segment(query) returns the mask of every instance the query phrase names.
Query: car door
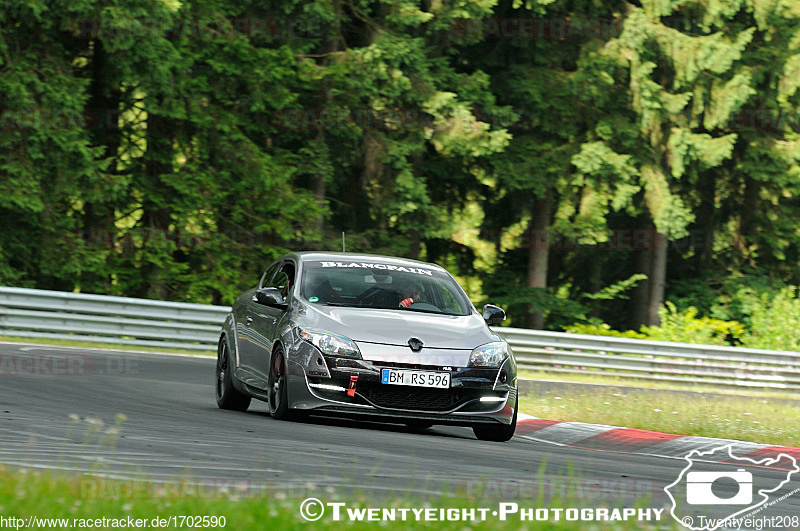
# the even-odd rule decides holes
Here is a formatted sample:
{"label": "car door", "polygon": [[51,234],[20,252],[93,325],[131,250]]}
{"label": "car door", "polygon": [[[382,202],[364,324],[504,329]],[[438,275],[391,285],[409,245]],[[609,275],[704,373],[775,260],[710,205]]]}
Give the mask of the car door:
{"label": "car door", "polygon": [[256,287],[246,293],[246,299],[243,304],[241,315],[237,315],[237,333],[239,345],[239,367],[251,372],[255,369],[255,365],[258,359],[258,354],[260,350],[257,326],[254,326],[255,316],[260,312],[262,307],[252,299],[257,289],[268,286],[282,262],[278,261],[269,266],[265,271]]}
{"label": "car door", "polygon": [[[269,363],[274,344],[277,339],[278,324],[285,313],[285,309],[263,305],[253,301],[251,308],[251,328],[254,333],[255,343],[252,364],[252,370],[259,376],[266,380],[268,376]],[[296,267],[291,260],[285,260],[280,266],[276,273],[265,287],[273,287],[279,290],[287,303],[291,292],[291,288],[294,284]]]}

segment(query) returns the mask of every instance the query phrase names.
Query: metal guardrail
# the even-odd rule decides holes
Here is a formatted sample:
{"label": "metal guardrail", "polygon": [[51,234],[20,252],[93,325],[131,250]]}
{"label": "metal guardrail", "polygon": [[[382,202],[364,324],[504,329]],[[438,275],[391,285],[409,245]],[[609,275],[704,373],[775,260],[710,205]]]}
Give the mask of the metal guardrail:
{"label": "metal guardrail", "polygon": [[644,380],[742,387],[769,388],[793,390],[800,389],[800,353],[794,352],[693,344],[520,329],[498,328],[496,332],[509,342],[515,354],[519,367],[549,373],[567,373],[612,376]]}
{"label": "metal guardrail", "polygon": [[[520,368],[549,373],[569,373],[623,377],[643,380],[745,387],[760,387],[793,390],[800,389],[800,353],[705,345],[700,345],[499,327],[494,330],[509,342],[515,354]],[[47,337],[109,343],[204,350],[214,350],[228,307],[17,288],[0,287],[0,334],[19,337]]]}
{"label": "metal guardrail", "polygon": [[0,287],[0,334],[18,337],[41,337],[133,345],[178,348],[197,350],[214,350],[219,337],[220,330],[230,307],[158,301],[153,300],[18,288]]}

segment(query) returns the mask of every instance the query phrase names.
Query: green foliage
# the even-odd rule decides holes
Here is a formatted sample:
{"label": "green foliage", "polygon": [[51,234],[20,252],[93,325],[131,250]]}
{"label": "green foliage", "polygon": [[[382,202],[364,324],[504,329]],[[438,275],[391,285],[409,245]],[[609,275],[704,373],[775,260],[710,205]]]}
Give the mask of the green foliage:
{"label": "green foliage", "polygon": [[[789,331],[794,297],[782,288],[800,284],[800,121],[800,11],[794,3],[737,1],[557,2],[550,0],[452,2],[397,0],[244,2],[143,0],[135,3],[98,0],[35,2],[8,0],[0,12],[0,284],[225,304],[256,280],[268,262],[288,249],[337,249],[344,230],[351,250],[430,258],[453,266],[479,294],[508,306],[512,325],[523,326],[528,312],[544,311],[546,326],[556,329],[578,322],[588,330],[639,328],[635,310],[654,279],[645,264],[655,230],[668,238],[666,288],[662,327],[647,329],[655,337],[719,343],[729,333],[753,345],[796,345]],[[565,21],[572,37],[558,37],[555,22],[540,35],[495,35],[484,25],[498,21]],[[532,259],[543,237],[548,253],[547,287],[528,288]],[[550,212],[545,235],[523,234],[546,203]],[[265,19],[279,24],[276,32],[240,31],[239,22]],[[578,21],[615,20],[613,26],[594,33]],[[197,27],[211,20],[219,27]]]}
{"label": "green foliage", "polygon": [[647,278],[645,274],[635,274],[630,277],[613,284],[602,289],[595,293],[587,294],[583,295],[590,300],[616,300],[629,298],[629,296],[625,293],[632,288],[638,283]]}
{"label": "green foliage", "polygon": [[777,294],[773,293],[763,293],[758,296],[749,304],[749,326],[740,339],[746,347],[776,350],[800,351],[800,300],[797,287],[791,286],[780,290]]}
{"label": "green foliage", "polygon": [[[315,247],[345,229],[358,249],[402,253],[426,239],[449,238],[448,211],[478,184],[460,179],[474,159],[504,150],[510,134],[475,117],[473,100],[492,110],[488,77],[479,72],[463,74],[450,67],[446,49],[437,46],[442,30],[458,19],[489,15],[493,3],[425,10],[411,2],[283,2],[276,13],[260,3],[183,2],[119,5],[93,0],[76,5],[60,2],[34,9],[30,3],[12,2],[0,7],[1,37],[0,109],[4,109],[0,151],[0,217],[7,229],[0,236],[0,283],[202,302],[229,303],[238,292],[252,285],[271,259],[290,249]],[[277,34],[241,31],[234,23],[265,18],[283,26],[307,21],[313,29],[300,38],[281,26]],[[60,128],[43,122],[54,113],[80,119]],[[339,110],[340,123],[323,123],[321,109]],[[101,116],[95,129],[80,121],[87,109]],[[221,25],[210,29],[196,26],[212,20]],[[411,124],[395,120],[410,115]]]}
{"label": "green foliage", "polygon": [[[310,481],[287,492],[253,488],[251,480],[227,480],[218,487],[209,480],[200,480],[187,472],[173,482],[108,479],[103,465],[95,466],[93,475],[72,475],[22,468],[11,470],[3,465],[0,469],[0,494],[11,523],[36,522],[35,527],[49,529],[72,526],[117,528],[129,526],[175,528],[191,523],[210,528],[227,528],[239,531],[258,531],[266,527],[290,531],[308,529],[308,519],[298,510],[305,499],[312,497],[337,501],[345,505],[340,520],[334,520],[329,513],[314,521],[314,528],[326,531],[341,528],[341,519],[348,518],[348,529],[359,531],[374,529],[376,523],[368,519],[371,507],[426,507],[440,515],[449,510],[472,511],[478,499],[499,497],[495,483],[487,481],[468,487],[463,480],[444,478],[441,483],[443,493],[437,496],[398,490],[380,497],[367,489],[355,494],[332,493]],[[583,492],[573,485],[582,479],[571,471],[555,489],[537,493],[538,503],[559,507],[569,507],[581,504]],[[91,442],[110,452],[124,426],[107,429],[108,434],[98,434],[99,428],[70,425],[67,435],[73,437],[77,446],[83,449]],[[509,495],[503,494],[503,500],[517,500],[523,508],[532,503],[530,493],[534,487],[546,482],[546,466],[542,465],[526,486]],[[459,530],[465,528],[464,521],[443,520],[425,527],[447,530]],[[512,518],[497,519],[490,526],[500,531],[519,529],[519,522]],[[387,519],[381,523],[381,529],[392,531],[409,529],[409,521]],[[562,519],[557,528],[567,531],[579,531],[587,527],[582,523]],[[553,530],[553,523],[545,521],[531,521],[525,527],[533,531]],[[619,521],[612,528],[619,531],[640,529],[637,521]],[[643,494],[632,506],[643,510],[650,501]],[[361,513],[361,519],[349,520],[347,510]],[[349,481],[356,477],[356,471],[347,471],[342,474]],[[56,458],[61,462],[69,462],[70,456],[65,452]],[[42,506],[48,509],[47,515],[39,516]],[[90,418],[90,422],[99,423],[100,419]],[[82,447],[78,437],[85,438]]]}
{"label": "green foliage", "polygon": [[[587,306],[577,301],[568,298],[558,293],[552,293],[543,288],[520,288],[510,294],[493,298],[489,302],[510,308],[511,315],[524,315],[526,306],[531,311],[540,311],[546,314],[549,322],[557,326],[571,322],[577,319],[586,319]],[[520,326],[512,317],[506,324],[510,326]]]}
{"label": "green foliage", "polygon": [[641,187],[636,181],[637,170],[632,163],[631,156],[617,154],[601,141],[582,144],[579,152],[570,159],[577,170],[571,183],[580,199],[577,211],[569,211],[568,205],[562,208],[560,222],[554,226],[561,233],[575,235],[581,243],[607,241],[605,230],[607,226],[606,220],[611,210],[620,211],[629,205],[631,200]]}
{"label": "green foliage", "polygon": [[658,326],[643,326],[641,331],[647,339],[702,344],[728,345],[728,337],[738,338],[744,331],[744,325],[735,321],[727,321],[706,317],[698,317],[698,309],[690,307],[683,311],[678,311],[675,305],[667,301],[659,313],[662,323]]}
{"label": "green foliage", "polygon": [[612,329],[607,323],[575,323],[563,328],[568,332],[593,335],[621,337],[700,344],[730,345],[730,340],[748,337],[745,333],[745,327],[742,323],[706,317],[698,317],[698,308],[690,307],[680,312],[673,303],[667,301],[660,311],[661,322],[660,326],[643,326],[639,332],[632,330],[619,331]]}
{"label": "green foliage", "polygon": [[564,330],[571,333],[600,336],[622,337],[643,339],[647,337],[646,335],[632,330],[620,331],[612,329],[607,323],[591,324],[576,323],[565,327]]}

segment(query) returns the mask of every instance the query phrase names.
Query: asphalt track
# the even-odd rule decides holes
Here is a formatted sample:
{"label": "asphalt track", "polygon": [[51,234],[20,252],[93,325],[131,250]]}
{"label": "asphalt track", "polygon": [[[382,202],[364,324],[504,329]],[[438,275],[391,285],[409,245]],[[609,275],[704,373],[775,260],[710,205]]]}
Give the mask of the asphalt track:
{"label": "asphalt track", "polygon": [[[436,497],[456,491],[474,498],[477,506],[491,506],[502,501],[527,500],[532,507],[539,498],[571,498],[578,507],[624,507],[646,498],[648,507],[667,508],[661,521],[668,519],[670,501],[662,488],[675,481],[686,463],[680,459],[577,448],[539,442],[528,437],[516,437],[506,444],[475,440],[469,428],[439,427],[413,434],[403,426],[314,417],[304,422],[274,421],[263,403],[254,401],[246,413],[218,410],[213,396],[213,358],[120,352],[19,344],[0,344],[0,462],[16,467],[49,469],[132,481],[181,482],[202,487],[234,485],[242,489],[265,489],[293,496],[313,495],[324,500],[358,492],[377,499]],[[800,515],[800,493],[764,511],[763,515]],[[765,470],[766,478],[780,482],[785,472]],[[787,489],[800,488],[800,480],[793,478]]]}

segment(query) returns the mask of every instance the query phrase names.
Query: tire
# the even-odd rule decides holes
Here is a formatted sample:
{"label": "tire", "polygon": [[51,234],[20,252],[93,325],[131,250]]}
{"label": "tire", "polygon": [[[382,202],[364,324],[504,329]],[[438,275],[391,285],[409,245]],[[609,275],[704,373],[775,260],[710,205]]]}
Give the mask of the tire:
{"label": "tire", "polygon": [[268,381],[268,400],[269,410],[272,417],[277,420],[300,420],[305,417],[304,412],[293,410],[289,408],[287,387],[287,375],[285,357],[282,348],[278,347],[273,354],[270,361],[270,367]]}
{"label": "tire", "polygon": [[233,385],[233,378],[230,361],[228,348],[226,338],[222,337],[218,345],[218,354],[215,375],[215,393],[218,406],[222,409],[240,411],[246,411],[250,405],[251,397],[238,392]]}
{"label": "tire", "polygon": [[473,427],[473,431],[476,437],[480,440],[500,442],[505,442],[509,440],[513,437],[516,428],[517,418],[518,404],[515,406],[511,424],[509,425],[487,426],[482,425]]}

